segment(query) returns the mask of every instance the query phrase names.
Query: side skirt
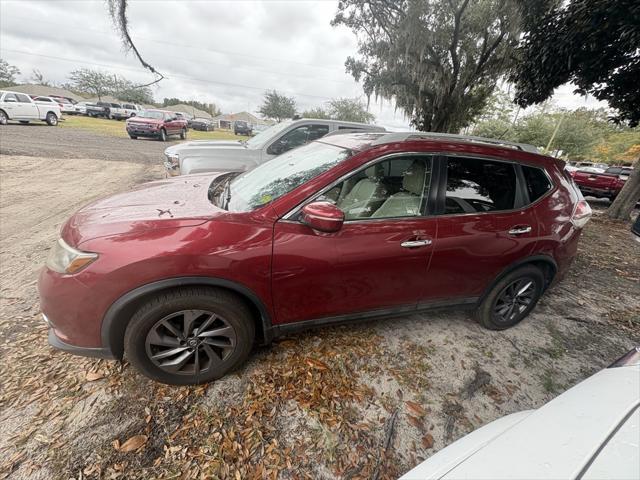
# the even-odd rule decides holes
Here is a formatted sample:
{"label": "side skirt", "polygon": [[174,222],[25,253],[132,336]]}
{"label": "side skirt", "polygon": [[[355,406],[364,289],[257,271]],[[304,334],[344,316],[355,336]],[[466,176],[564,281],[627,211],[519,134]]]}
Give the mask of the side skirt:
{"label": "side skirt", "polygon": [[407,314],[411,314],[425,311],[456,306],[461,307],[474,307],[477,303],[480,297],[468,297],[470,298],[423,303],[417,305],[409,305],[363,312],[309,320],[292,322],[278,325],[273,325],[271,328],[272,338],[276,338],[310,329],[327,326],[331,326],[358,323],[370,320],[385,318],[392,318]]}

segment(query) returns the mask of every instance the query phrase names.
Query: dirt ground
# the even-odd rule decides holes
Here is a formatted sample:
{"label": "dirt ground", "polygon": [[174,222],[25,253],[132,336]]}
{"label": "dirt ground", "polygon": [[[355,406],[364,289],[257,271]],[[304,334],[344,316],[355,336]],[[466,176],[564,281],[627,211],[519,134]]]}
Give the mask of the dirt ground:
{"label": "dirt ground", "polygon": [[[94,147],[79,146],[80,159],[58,146],[42,152],[3,145],[0,166],[0,295],[0,478],[22,479],[283,478],[345,479],[395,478],[461,436],[503,415],[539,406],[610,363],[640,341],[640,246],[630,240],[629,225],[608,221],[599,208],[583,234],[578,257],[567,278],[544,296],[534,313],[521,324],[504,332],[490,332],[479,327],[464,310],[443,310],[344,327],[326,328],[282,339],[271,346],[257,349],[242,369],[208,386],[175,388],[153,383],[135,372],[128,364],[75,357],[47,347],[45,327],[40,319],[35,283],[38,271],[65,218],[84,202],[161,175],[150,151],[136,156],[138,162],[108,161],[102,155],[90,156]],[[60,144],[75,145],[81,135],[59,139]],[[7,155],[13,151],[37,156]]]}

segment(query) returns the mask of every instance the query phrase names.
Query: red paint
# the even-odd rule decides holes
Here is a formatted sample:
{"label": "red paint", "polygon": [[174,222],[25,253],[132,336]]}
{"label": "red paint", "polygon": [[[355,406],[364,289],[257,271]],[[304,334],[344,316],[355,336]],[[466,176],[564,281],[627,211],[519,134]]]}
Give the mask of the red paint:
{"label": "red paint", "polygon": [[[75,275],[62,275],[43,268],[39,282],[42,310],[51,321],[56,333],[64,342],[81,347],[101,347],[100,331],[105,312],[118,298],[138,287],[160,280],[189,276],[213,277],[234,282],[253,292],[265,306],[273,325],[380,309],[478,297],[505,268],[532,255],[550,255],[558,265],[558,279],[565,273],[575,255],[580,231],[571,224],[571,215],[580,196],[562,172],[562,164],[552,158],[504,148],[450,141],[406,141],[369,148],[358,143],[358,136],[333,136],[331,142],[345,142],[357,152],[352,157],[264,207],[249,213],[230,213],[212,205],[207,198],[207,188],[216,174],[179,177],[147,184],[127,193],[111,196],[83,208],[64,225],[61,235],[70,246],[99,254],[99,259]],[[387,219],[345,222],[335,233],[322,232],[298,221],[284,220],[283,216],[317,191],[370,160],[394,152],[451,152],[481,155],[545,168],[555,185],[550,193],[526,208],[508,212]],[[342,221],[334,206],[308,205],[304,213],[320,217],[329,231]],[[531,225],[531,232],[514,238],[506,232],[520,225]],[[423,246],[408,248],[400,246],[405,241],[427,241]]]}

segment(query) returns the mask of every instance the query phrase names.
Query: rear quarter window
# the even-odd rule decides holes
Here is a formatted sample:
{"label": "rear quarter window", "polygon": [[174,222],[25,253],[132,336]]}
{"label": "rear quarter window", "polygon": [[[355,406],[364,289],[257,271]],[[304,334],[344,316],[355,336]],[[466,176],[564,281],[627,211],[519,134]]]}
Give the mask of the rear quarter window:
{"label": "rear quarter window", "polygon": [[534,202],[546,194],[550,190],[552,186],[550,181],[544,170],[535,167],[522,166],[522,169],[525,179],[530,202]]}

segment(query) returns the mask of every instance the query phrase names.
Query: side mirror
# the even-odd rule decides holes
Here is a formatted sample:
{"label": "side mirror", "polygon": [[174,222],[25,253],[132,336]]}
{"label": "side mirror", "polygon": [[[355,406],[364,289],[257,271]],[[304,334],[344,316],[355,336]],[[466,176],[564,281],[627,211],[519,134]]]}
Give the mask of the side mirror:
{"label": "side mirror", "polygon": [[301,217],[302,222],[315,230],[328,233],[333,233],[340,230],[344,221],[344,213],[336,206],[330,202],[322,201],[317,201],[306,205],[302,208]]}

